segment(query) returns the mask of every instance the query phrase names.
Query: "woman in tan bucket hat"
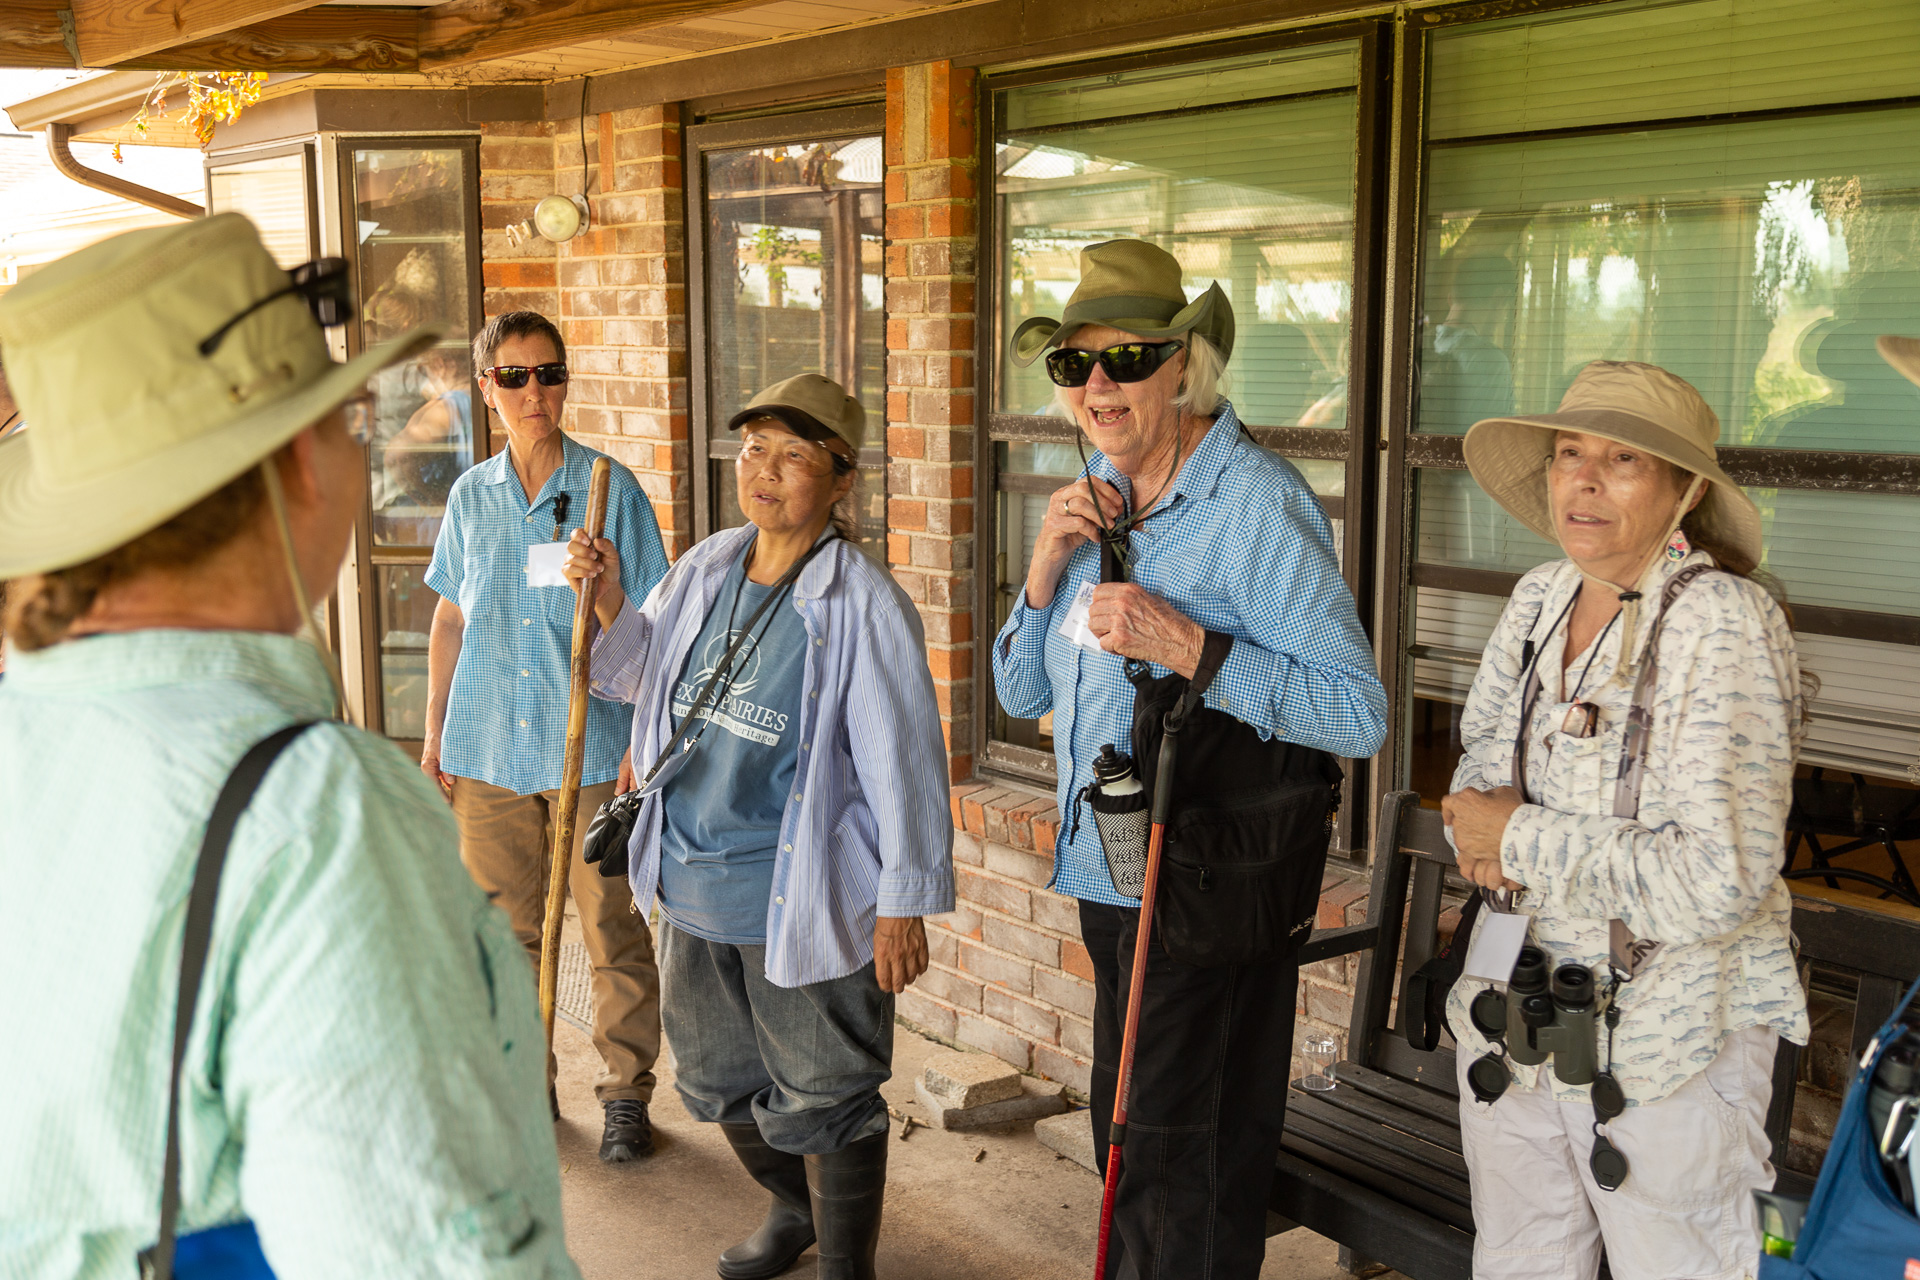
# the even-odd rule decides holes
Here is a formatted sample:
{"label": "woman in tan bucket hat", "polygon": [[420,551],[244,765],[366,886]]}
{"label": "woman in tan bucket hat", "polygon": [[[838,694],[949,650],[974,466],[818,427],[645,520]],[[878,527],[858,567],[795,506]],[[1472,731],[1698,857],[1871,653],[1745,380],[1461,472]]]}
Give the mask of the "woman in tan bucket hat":
{"label": "woman in tan bucket hat", "polygon": [[1790,946],[1783,836],[1805,706],[1793,635],[1781,606],[1752,575],[1762,556],[1760,512],[1716,462],[1717,417],[1691,385],[1654,365],[1599,360],[1581,371],[1555,414],[1482,420],[1467,433],[1464,455],[1477,482],[1512,515],[1568,553],[1521,579],[1489,643],[1462,717],[1464,753],[1443,808],[1463,873],[1487,890],[1519,891],[1512,909],[1531,918],[1528,940],[1550,971],[1595,993],[1592,1055],[1581,1069],[1586,1044],[1525,1066],[1478,979],[1455,984],[1447,1017],[1458,1041],[1463,1144],[1473,1188],[1476,1278],[1593,1277],[1603,1254],[1617,1280],[1742,1280],[1756,1269],[1760,1246],[1749,1191],[1773,1185],[1765,1123],[1777,1040],[1805,1043],[1809,1021]]}
{"label": "woman in tan bucket hat", "polygon": [[[380,1275],[578,1277],[564,1250],[556,1149],[543,1090],[543,1048],[531,977],[507,922],[461,868],[453,817],[412,763],[388,741],[330,720],[338,695],[312,633],[308,596],[334,582],[366,492],[366,377],[432,340],[419,331],[336,365],[321,328],[347,316],[344,262],[280,271],[244,217],[224,215],[108,239],[47,267],[0,299],[0,345],[31,430],[0,444],[0,578],[7,582],[9,663],[0,691],[0,1008],[0,1271],[37,1280],[132,1276],[135,1254],[165,1240],[162,1183],[175,1184],[182,1264],[212,1236],[263,1258],[282,1279]],[[241,759],[268,761],[235,821],[209,821]],[[222,825],[230,831],[223,865],[202,852]]]}

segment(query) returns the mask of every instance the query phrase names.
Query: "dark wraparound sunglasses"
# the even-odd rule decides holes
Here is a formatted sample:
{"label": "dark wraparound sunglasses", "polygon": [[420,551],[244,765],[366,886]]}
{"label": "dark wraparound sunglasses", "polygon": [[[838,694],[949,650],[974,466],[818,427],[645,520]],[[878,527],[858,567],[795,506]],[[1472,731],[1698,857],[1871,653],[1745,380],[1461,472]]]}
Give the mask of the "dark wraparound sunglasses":
{"label": "dark wraparound sunglasses", "polygon": [[1088,383],[1096,362],[1115,383],[1132,383],[1150,378],[1163,363],[1184,347],[1178,340],[1158,344],[1140,343],[1122,343],[1098,352],[1062,349],[1050,353],[1046,358],[1047,370],[1053,382],[1064,387],[1080,387]]}
{"label": "dark wraparound sunglasses", "polygon": [[564,363],[554,362],[531,367],[525,366],[504,365],[492,366],[482,372],[503,389],[520,389],[526,386],[530,373],[540,386],[551,387],[567,384],[570,372]]}
{"label": "dark wraparound sunglasses", "polygon": [[210,356],[238,323],[270,303],[291,294],[298,294],[305,300],[316,321],[324,327],[336,326],[347,322],[353,308],[353,297],[348,262],[342,258],[322,258],[299,266],[288,272],[291,282],[288,286],[257,300],[229,320],[200,343],[198,349],[201,355]]}

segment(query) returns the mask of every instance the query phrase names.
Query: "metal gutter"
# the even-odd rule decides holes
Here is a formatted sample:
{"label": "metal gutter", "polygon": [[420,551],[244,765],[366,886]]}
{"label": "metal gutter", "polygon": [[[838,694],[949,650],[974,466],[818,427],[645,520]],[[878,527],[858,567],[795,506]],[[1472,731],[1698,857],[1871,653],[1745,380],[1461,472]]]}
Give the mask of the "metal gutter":
{"label": "metal gutter", "polygon": [[90,168],[80,163],[71,152],[69,142],[73,125],[49,122],[46,126],[47,148],[53,164],[65,176],[83,185],[140,203],[177,217],[189,219],[201,217],[206,213],[204,207],[171,195]]}

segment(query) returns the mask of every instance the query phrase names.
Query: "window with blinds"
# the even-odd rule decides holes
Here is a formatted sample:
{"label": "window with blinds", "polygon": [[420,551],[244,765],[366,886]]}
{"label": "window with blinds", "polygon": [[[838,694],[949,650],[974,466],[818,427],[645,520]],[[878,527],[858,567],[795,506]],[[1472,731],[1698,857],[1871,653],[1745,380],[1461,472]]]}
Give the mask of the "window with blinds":
{"label": "window with blinds", "polygon": [[[1183,264],[1189,297],[1217,282],[1233,303],[1238,333],[1223,389],[1244,421],[1257,427],[1324,428],[1337,446],[1347,425],[1347,365],[1353,294],[1358,41],[1346,41],[1126,70],[1009,88],[996,95],[996,210],[1000,347],[1023,320],[1036,315],[1059,316],[1078,281],[1081,249],[1115,238],[1142,238],[1164,246]],[[1003,622],[1023,584],[1048,495],[1079,474],[1083,463],[1073,430],[1055,408],[1053,387],[1041,363],[1019,369],[1001,355],[995,386],[995,627]],[[1345,464],[1330,457],[1292,459],[1336,517],[1345,484]],[[997,742],[1045,751],[1052,747],[1048,723],[1015,721],[996,709],[989,735]]]}
{"label": "window with blinds", "polygon": [[[1720,418],[1722,459],[1746,480],[1766,522],[1766,568],[1796,607],[1803,664],[1824,681],[1807,761],[1900,777],[1920,749],[1920,627],[1920,589],[1911,567],[1920,543],[1920,495],[1904,457],[1920,450],[1920,391],[1878,359],[1877,335],[1920,330],[1920,22],[1891,22],[1885,0],[1637,0],[1434,31],[1430,43],[1415,434],[1457,436],[1482,417],[1552,411],[1578,370],[1593,359],[1647,360],[1696,385]],[[1410,773],[1424,794],[1444,788],[1459,746],[1449,732],[1512,577],[1560,553],[1504,514],[1463,472],[1430,467],[1415,474]]]}

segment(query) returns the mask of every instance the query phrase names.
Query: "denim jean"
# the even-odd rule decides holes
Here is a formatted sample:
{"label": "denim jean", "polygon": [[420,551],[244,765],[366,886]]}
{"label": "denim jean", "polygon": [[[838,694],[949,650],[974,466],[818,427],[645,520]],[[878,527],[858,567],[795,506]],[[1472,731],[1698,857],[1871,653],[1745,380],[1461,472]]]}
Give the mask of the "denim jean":
{"label": "denim jean", "polygon": [[[1156,934],[1150,942],[1107,1280],[1255,1280],[1264,1261],[1266,1215],[1288,1088],[1298,973],[1292,949],[1242,965],[1198,969],[1169,958]],[[1104,1175],[1139,910],[1080,902],[1081,929],[1096,975],[1092,1117],[1097,1161]]]}
{"label": "denim jean", "polygon": [[878,988],[872,962],[844,977],[793,988],[777,987],[764,976],[765,947],[714,943],[677,929],[663,918],[659,930],[663,1025],[676,1059],[676,1087],[691,1116],[705,1122],[756,1123],[768,1145],[797,1156],[831,1153],[887,1128],[887,1111],[878,1089],[891,1075],[894,997]]}

